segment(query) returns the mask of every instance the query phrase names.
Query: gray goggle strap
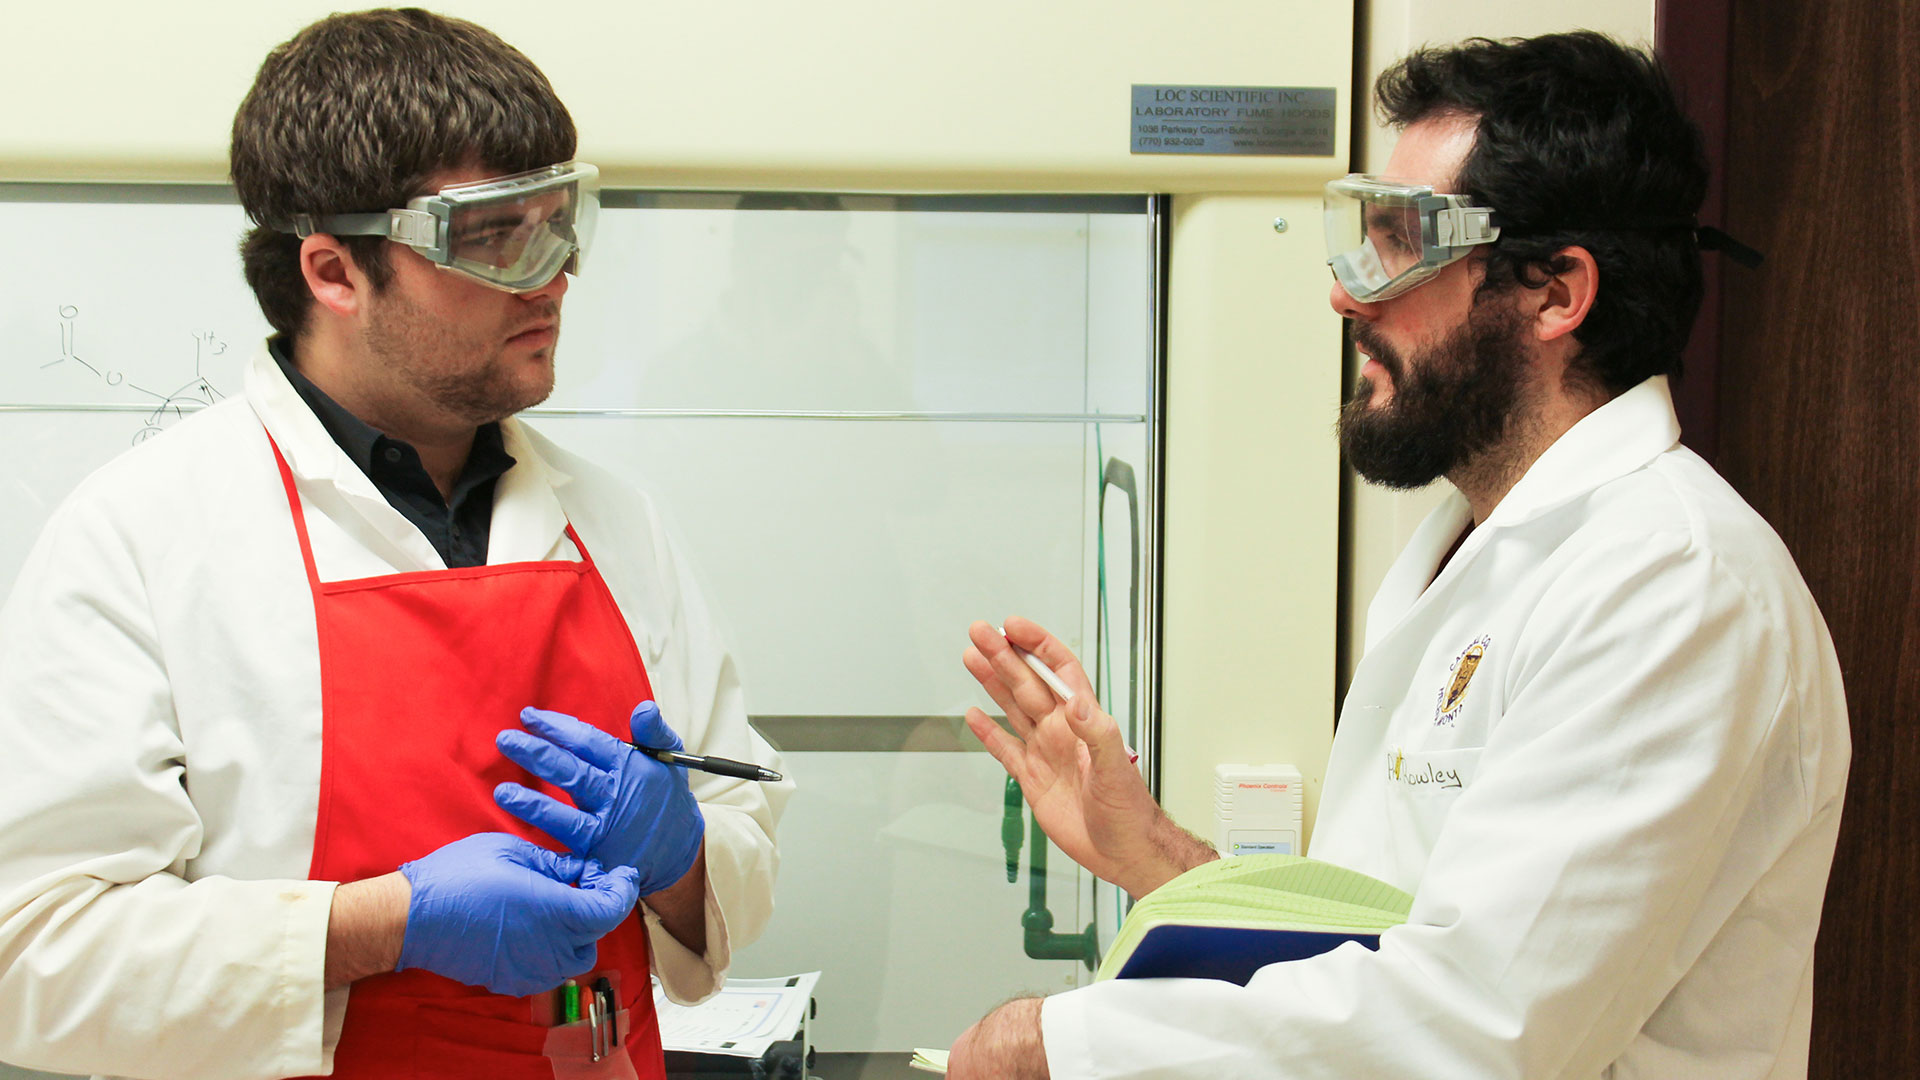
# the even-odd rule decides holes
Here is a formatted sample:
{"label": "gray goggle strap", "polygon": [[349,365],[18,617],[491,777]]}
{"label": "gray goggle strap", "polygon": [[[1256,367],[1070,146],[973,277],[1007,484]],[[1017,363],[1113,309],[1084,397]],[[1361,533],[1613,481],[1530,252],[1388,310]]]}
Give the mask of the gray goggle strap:
{"label": "gray goggle strap", "polygon": [[432,210],[394,209],[385,212],[335,215],[316,218],[307,214],[294,214],[291,231],[301,239],[318,232],[338,236],[382,236],[414,248],[436,262],[448,262],[446,217]]}

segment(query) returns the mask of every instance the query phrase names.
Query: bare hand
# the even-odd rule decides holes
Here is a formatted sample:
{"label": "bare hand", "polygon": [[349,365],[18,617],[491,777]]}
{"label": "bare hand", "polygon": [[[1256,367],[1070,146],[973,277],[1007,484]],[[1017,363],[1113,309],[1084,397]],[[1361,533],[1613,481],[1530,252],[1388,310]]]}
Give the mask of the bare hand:
{"label": "bare hand", "polygon": [[[1162,813],[1130,759],[1115,720],[1099,708],[1080,662],[1057,638],[1026,618],[1008,618],[1005,639],[987,622],[975,622],[969,629],[970,644],[962,661],[1006,715],[1014,733],[1010,736],[979,708],[967,711],[967,726],[1019,784],[1042,829],[1061,850],[1091,872],[1139,897],[1205,858],[1187,861],[1186,845],[1167,843],[1168,830],[1185,837]],[[1074,700],[1065,706],[1008,644],[1010,640],[1049,665],[1075,692]]]}

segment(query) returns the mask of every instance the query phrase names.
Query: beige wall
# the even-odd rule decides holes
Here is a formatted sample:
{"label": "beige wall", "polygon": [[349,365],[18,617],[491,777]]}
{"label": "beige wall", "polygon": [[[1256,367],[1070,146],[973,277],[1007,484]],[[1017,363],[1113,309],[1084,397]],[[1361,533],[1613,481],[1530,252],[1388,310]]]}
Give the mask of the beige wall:
{"label": "beige wall", "polygon": [[[1213,767],[1220,763],[1295,763],[1305,780],[1308,817],[1316,805],[1332,732],[1338,458],[1331,428],[1341,389],[1339,321],[1327,304],[1319,186],[1278,196],[1214,195],[1176,198],[1169,318],[1161,799],[1175,820],[1207,838],[1213,835]],[[1273,230],[1276,217],[1290,222],[1285,234]]]}
{"label": "beige wall", "polygon": [[[1183,0],[1176,17],[1158,0],[977,0],[961,5],[914,0],[736,0],[708,4],[586,0],[442,0],[431,7],[477,20],[517,45],[542,67],[573,111],[583,135],[581,157],[601,165],[608,184],[722,189],[764,187],[854,190],[1254,191],[1313,180],[1346,155],[1344,139],[1333,158],[1244,158],[1130,154],[1128,145],[1131,83],[1348,86],[1351,4],[1310,0]],[[0,179],[221,180],[230,118],[267,50],[319,15],[355,5],[323,0],[191,0],[190,9],[136,0],[66,0],[9,6],[0,88],[9,106],[0,127]]]}

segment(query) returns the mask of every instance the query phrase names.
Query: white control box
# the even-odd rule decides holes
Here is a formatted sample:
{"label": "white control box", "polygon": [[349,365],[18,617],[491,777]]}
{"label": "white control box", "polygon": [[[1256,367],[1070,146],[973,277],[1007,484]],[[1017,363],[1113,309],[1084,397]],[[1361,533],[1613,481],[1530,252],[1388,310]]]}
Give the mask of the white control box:
{"label": "white control box", "polygon": [[1216,766],[1215,808],[1217,828],[1215,842],[1222,855],[1230,856],[1260,853],[1300,854],[1303,806],[1301,774],[1291,765],[1264,765],[1224,764]]}

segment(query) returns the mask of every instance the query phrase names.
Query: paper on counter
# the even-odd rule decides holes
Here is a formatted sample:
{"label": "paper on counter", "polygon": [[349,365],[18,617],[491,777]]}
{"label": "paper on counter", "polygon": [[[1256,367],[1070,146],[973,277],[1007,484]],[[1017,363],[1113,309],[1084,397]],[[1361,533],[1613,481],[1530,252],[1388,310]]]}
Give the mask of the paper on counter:
{"label": "paper on counter", "polygon": [[760,979],[727,979],[723,988],[712,998],[696,1006],[684,1006],[668,1001],[657,979],[652,984],[663,1049],[752,1058],[763,1056],[773,1043],[796,1038],[821,972],[817,971],[784,978]]}
{"label": "paper on counter", "polygon": [[917,1048],[909,1064],[912,1068],[942,1075],[946,1075],[950,1051],[946,1050],[923,1048]]}

